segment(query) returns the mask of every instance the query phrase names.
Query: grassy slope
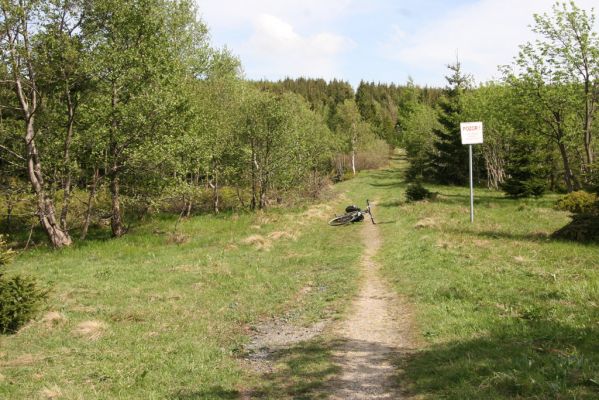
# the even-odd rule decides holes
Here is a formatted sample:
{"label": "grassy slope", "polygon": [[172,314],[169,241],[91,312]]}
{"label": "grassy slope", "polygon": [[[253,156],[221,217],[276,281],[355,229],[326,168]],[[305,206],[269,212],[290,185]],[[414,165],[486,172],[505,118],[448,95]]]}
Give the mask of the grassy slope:
{"label": "grassy slope", "polygon": [[[307,323],[340,310],[355,289],[356,267],[362,246],[346,246],[345,238],[329,234],[321,218],[300,217],[301,211],[275,211],[267,214],[196,217],[181,224],[179,229],[190,238],[189,242],[181,245],[167,243],[165,231],[172,229],[174,220],[154,221],[119,240],[91,241],[60,252],[37,250],[21,256],[11,265],[10,270],[25,272],[51,284],[52,290],[48,310],[61,312],[67,319],[51,326],[39,320],[30,324],[15,335],[0,337],[0,399],[42,398],[53,393],[62,393],[61,398],[86,399],[237,398],[239,388],[256,384],[256,378],[242,371],[236,358],[252,324],[262,318],[290,315],[297,323]],[[283,238],[273,241],[271,250],[257,250],[254,245],[243,244],[243,240],[255,234],[266,235],[274,231],[285,231],[298,235],[297,241]],[[281,357],[281,362],[294,368],[330,370],[330,364],[324,357],[326,349],[320,348],[314,359],[296,366],[293,353]],[[92,320],[103,323],[106,331],[97,341],[78,336],[74,331],[80,322]],[[295,386],[272,381],[267,389],[272,393],[303,391],[307,383],[300,382]],[[307,285],[314,289],[303,297],[298,295]]]}
{"label": "grassy slope", "polygon": [[547,235],[570,221],[566,214],[552,209],[556,196],[550,195],[537,200],[509,200],[499,193],[481,189],[476,190],[476,219],[474,225],[469,222],[469,193],[467,188],[449,187],[428,187],[441,194],[435,202],[404,203],[405,184],[402,179],[400,166],[397,159],[393,169],[370,173],[354,186],[352,192],[380,200],[377,215],[385,240],[380,257],[386,277],[414,307],[418,334],[422,339],[422,346],[402,367],[405,371],[401,379],[417,397],[463,399],[470,398],[599,399],[599,250],[597,246],[550,240]]}

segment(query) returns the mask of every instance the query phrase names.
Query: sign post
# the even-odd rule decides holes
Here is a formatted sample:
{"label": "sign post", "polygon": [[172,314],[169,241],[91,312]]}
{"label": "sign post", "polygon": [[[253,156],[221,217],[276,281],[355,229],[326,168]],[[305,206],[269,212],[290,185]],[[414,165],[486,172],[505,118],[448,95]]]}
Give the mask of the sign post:
{"label": "sign post", "polygon": [[462,144],[469,146],[469,168],[470,190],[470,220],[472,224],[474,221],[474,196],[473,173],[473,155],[472,144],[483,144],[483,122],[467,122],[465,123],[460,123]]}

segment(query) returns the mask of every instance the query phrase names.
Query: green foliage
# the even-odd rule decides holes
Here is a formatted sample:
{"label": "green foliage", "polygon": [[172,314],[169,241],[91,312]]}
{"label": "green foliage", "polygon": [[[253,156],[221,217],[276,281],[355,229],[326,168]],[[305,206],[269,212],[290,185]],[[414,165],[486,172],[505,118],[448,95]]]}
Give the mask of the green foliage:
{"label": "green foliage", "polygon": [[520,137],[512,141],[506,167],[506,173],[508,177],[500,186],[503,191],[510,197],[515,198],[521,198],[535,196],[541,196],[544,192],[547,186],[544,178],[547,174],[547,169],[544,162],[543,153],[539,151],[539,147],[530,138],[524,137]]}
{"label": "green foliage", "polygon": [[22,326],[34,317],[43,302],[47,297],[47,291],[39,288],[39,284],[35,279],[19,275],[8,277],[0,273],[0,333],[4,334],[9,333],[14,333]]}
{"label": "green foliage", "polygon": [[337,107],[345,101],[354,98],[354,90],[348,82],[340,81],[335,79],[328,82],[323,79],[302,78],[295,79],[287,78],[278,82],[260,81],[254,83],[258,88],[275,93],[280,94],[287,92],[295,93],[303,97],[310,104],[310,109],[323,118],[331,131],[335,131],[338,120],[337,111]]}
{"label": "green foliage", "polygon": [[420,88],[415,86],[410,80],[406,86],[400,86],[393,84],[385,84],[361,81],[356,93],[355,100],[358,106],[361,115],[364,121],[370,124],[374,133],[380,138],[392,145],[396,145],[400,144],[401,126],[402,121],[402,115],[409,111],[410,106],[408,102],[415,99],[420,103],[424,104],[431,107],[438,101],[441,91],[435,88]]}
{"label": "green foliage", "polygon": [[4,236],[0,234],[0,268],[4,265],[8,264],[8,263],[12,258],[14,256],[14,252],[9,248],[8,249],[7,244]]}
{"label": "green foliage", "polygon": [[595,163],[588,166],[589,167],[587,172],[585,175],[586,182],[588,186],[589,190],[599,195],[599,162],[595,162]]}
{"label": "green foliage", "polygon": [[440,129],[440,125],[437,120],[435,110],[426,104],[414,103],[410,107],[411,111],[403,116],[401,122],[400,138],[402,146],[405,150],[409,165],[406,171],[406,179],[411,180],[430,179],[434,172],[431,162],[431,155],[434,149],[433,144],[434,141],[432,132],[436,129]]}
{"label": "green foliage", "polygon": [[468,183],[468,147],[461,144],[460,124],[463,120],[463,95],[470,85],[471,78],[462,72],[460,61],[448,66],[451,72],[446,78],[449,84],[439,104],[438,120],[442,127],[432,130],[435,137],[434,146],[434,151],[432,155],[433,179],[438,183],[462,185]]}
{"label": "green foliage", "polygon": [[[47,291],[40,289],[38,284],[35,279],[19,275],[9,277],[0,269],[0,334],[13,333],[32,318],[38,310],[40,305],[47,298]],[[4,237],[0,234],[0,268],[4,265],[8,263],[13,256],[13,252],[7,247]]]}
{"label": "green foliage", "polygon": [[412,183],[408,185],[405,192],[406,199],[411,202],[419,201],[431,198],[432,197],[432,193],[418,182]]}
{"label": "green foliage", "polygon": [[486,179],[488,188],[498,190],[506,178],[506,167],[516,129],[514,121],[514,94],[509,86],[491,82],[466,93],[464,97],[464,121],[484,121],[484,144],[474,146],[474,155],[476,164],[475,175],[478,179]]}
{"label": "green foliage", "polygon": [[577,191],[568,194],[557,201],[556,206],[557,210],[568,211],[577,214],[599,214],[599,197],[595,194],[582,191]]}

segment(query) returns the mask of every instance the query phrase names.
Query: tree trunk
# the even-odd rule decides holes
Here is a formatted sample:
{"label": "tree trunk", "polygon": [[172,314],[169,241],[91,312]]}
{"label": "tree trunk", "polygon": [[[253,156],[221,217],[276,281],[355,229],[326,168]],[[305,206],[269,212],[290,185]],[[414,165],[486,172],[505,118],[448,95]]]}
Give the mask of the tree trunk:
{"label": "tree trunk", "polygon": [[63,157],[64,171],[65,175],[63,183],[63,203],[60,220],[62,229],[68,232],[67,223],[67,217],[69,209],[71,197],[71,185],[72,175],[70,163],[70,148],[73,136],[74,118],[74,106],[67,86],[66,92],[68,117]]}
{"label": "tree trunk", "polygon": [[[356,147],[357,139],[355,135],[352,135],[351,142],[351,163],[353,175],[354,177],[356,174],[356,167],[355,163],[356,151]],[[352,124],[352,129],[355,133],[356,126],[355,128],[355,124]]]}
{"label": "tree trunk", "polygon": [[213,187],[213,210],[215,214],[219,214],[219,201],[218,180],[218,172],[216,167],[214,167],[213,170],[213,180],[214,178]]}
{"label": "tree trunk", "polygon": [[492,144],[487,145],[483,146],[483,156],[485,161],[487,172],[488,188],[498,190],[501,183],[503,183],[505,179],[505,175],[504,162],[496,146]]}
{"label": "tree trunk", "polygon": [[256,186],[258,164],[256,159],[256,155],[255,150],[253,142],[251,147],[252,153],[251,171],[252,191],[252,197],[250,206],[251,210],[255,210],[257,205],[257,184]]}
{"label": "tree trunk", "polygon": [[110,182],[111,204],[112,213],[111,216],[111,228],[113,237],[120,237],[125,233],[123,224],[122,220],[120,200],[120,187],[119,176],[118,172],[114,171],[110,175]]}
{"label": "tree trunk", "polygon": [[564,181],[566,185],[568,192],[572,192],[580,189],[580,185],[577,179],[574,175],[571,168],[567,151],[566,147],[563,143],[559,142],[558,146],[562,159],[564,170]]}
{"label": "tree trunk", "polygon": [[[30,53],[28,27],[25,16],[21,14],[22,22],[21,28],[11,31],[6,20],[4,25],[5,39],[8,46],[9,56],[7,61],[11,64],[14,81],[14,89],[20,105],[26,126],[26,130],[24,138],[27,152],[27,167],[29,179],[37,199],[37,213],[41,224],[53,246],[57,248],[72,245],[72,240],[68,233],[62,230],[57,221],[53,200],[46,192],[40,159],[35,141],[35,131],[34,116],[39,103],[37,86],[35,80],[33,58]],[[23,87],[24,77],[20,74],[24,65],[28,72],[27,89]],[[24,47],[18,51],[18,35],[22,35]]]}
{"label": "tree trunk", "polygon": [[246,207],[239,186],[236,186],[236,193],[240,204],[242,208],[244,208]]}
{"label": "tree trunk", "polygon": [[192,200],[190,199],[189,198],[186,202],[185,210],[185,214],[186,218],[189,218],[191,216],[192,206]]}
{"label": "tree trunk", "polygon": [[91,221],[91,215],[97,189],[97,185],[99,178],[99,169],[95,168],[89,195],[88,200],[84,223],[82,229],[80,239],[83,240],[86,238]]}
{"label": "tree trunk", "polygon": [[259,209],[261,210],[266,208],[267,206],[267,195],[268,187],[269,183],[267,178],[261,175],[260,178],[260,184],[259,205]]}
{"label": "tree trunk", "polygon": [[112,88],[112,94],[111,105],[113,114],[111,124],[111,139],[109,152],[112,159],[112,164],[109,176],[110,176],[110,182],[111,204],[112,211],[111,218],[111,228],[113,237],[121,237],[125,232],[122,220],[120,201],[120,182],[118,161],[119,155],[118,145],[116,139],[118,127],[118,122],[115,115],[118,102],[118,96],[116,84],[113,81]]}
{"label": "tree trunk", "polygon": [[588,78],[588,72],[585,75],[585,112],[583,124],[584,134],[584,144],[586,156],[587,168],[590,170],[594,161],[594,157],[592,143],[592,129],[593,117],[595,113],[596,109],[590,82]]}
{"label": "tree trunk", "polygon": [[27,132],[25,140],[28,156],[28,172],[31,184],[37,198],[37,211],[40,222],[53,246],[57,248],[72,245],[72,240],[68,233],[61,228],[56,219],[56,215],[53,200],[45,193],[43,176],[41,170],[41,165],[36,145],[34,139],[34,132],[33,117],[31,116],[27,122]]}

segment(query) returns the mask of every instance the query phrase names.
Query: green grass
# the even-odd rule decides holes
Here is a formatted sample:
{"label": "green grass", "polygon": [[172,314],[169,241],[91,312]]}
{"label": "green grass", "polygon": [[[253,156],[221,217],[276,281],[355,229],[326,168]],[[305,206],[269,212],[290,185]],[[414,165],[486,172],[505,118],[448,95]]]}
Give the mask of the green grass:
{"label": "green grass", "polygon": [[[120,239],[91,241],[57,252],[41,249],[22,254],[10,267],[10,271],[30,274],[49,284],[52,293],[47,310],[61,312],[67,318],[50,327],[41,320],[31,323],[15,335],[0,337],[0,399],[44,398],[44,390],[58,391],[66,399],[149,399],[236,398],[240,388],[256,385],[259,379],[241,368],[238,358],[252,324],[267,318],[285,315],[298,324],[305,324],[341,312],[349,297],[355,291],[358,259],[362,249],[360,245],[345,246],[345,237],[330,234],[323,220],[302,216],[302,210],[285,212],[276,210],[266,214],[236,214],[197,217],[181,223],[180,230],[189,240],[181,245],[169,243],[168,234],[175,222],[171,219],[154,220]],[[266,237],[272,231],[286,231],[297,235],[297,240],[285,239],[273,240],[270,250],[259,250],[253,245],[243,243],[244,239],[257,234]],[[100,321],[105,328],[101,337],[94,341],[76,334],[76,328],[82,321]],[[328,361],[320,356],[313,358],[314,368],[327,368]],[[307,285],[315,289],[303,296],[298,295]],[[279,389],[271,382],[269,390],[275,394]],[[281,365],[292,359],[281,357]]]}
{"label": "green grass", "polygon": [[[238,358],[250,326],[261,319],[286,315],[301,325],[343,312],[358,283],[357,265],[362,248],[357,225],[330,229],[321,218],[310,220],[299,210],[277,210],[264,215],[247,214],[197,217],[184,222],[180,229],[190,240],[180,246],[166,242],[173,219],[156,219],[118,240],[93,240],[63,251],[35,250],[19,257],[9,270],[27,272],[52,286],[49,310],[61,312],[68,318],[51,329],[38,319],[16,335],[0,337],[0,399],[43,398],[43,389],[59,390],[65,398],[117,399],[237,399],[241,389],[249,390],[258,398],[325,398],[324,385],[337,371],[330,359],[336,340],[330,335],[275,353],[276,370],[263,376],[242,370]],[[358,177],[338,185],[336,191],[346,194],[332,203],[339,212],[349,203],[364,205],[366,198],[377,201],[374,213],[385,240],[378,257],[384,276],[410,306],[415,319],[416,350],[398,363],[398,383],[418,399],[599,399],[599,246],[554,240],[548,235],[569,222],[568,214],[553,209],[557,194],[529,200],[509,200],[500,193],[480,188],[476,190],[476,222],[470,225],[468,188],[425,185],[438,194],[436,201],[407,203],[400,157],[390,168],[362,173]],[[298,241],[279,239],[268,252],[241,243],[248,236],[275,231],[298,232]],[[91,320],[103,321],[107,329],[96,342],[73,334],[78,323]],[[301,297],[306,285],[316,289]]]}
{"label": "green grass", "polygon": [[368,173],[350,189],[358,198],[368,196],[379,199],[376,215],[384,236],[384,245],[379,257],[386,278],[413,307],[420,346],[401,366],[404,371],[399,379],[417,398],[472,399],[496,399],[517,398],[540,399],[599,399],[599,249],[597,245],[552,240],[548,236],[569,221],[567,214],[552,209],[558,195],[548,195],[543,198],[517,201],[504,198],[502,194],[484,189],[476,189],[475,224],[469,222],[469,190],[461,187],[426,186],[439,194],[436,201],[405,203],[405,188],[400,161],[395,159],[394,168]]}

